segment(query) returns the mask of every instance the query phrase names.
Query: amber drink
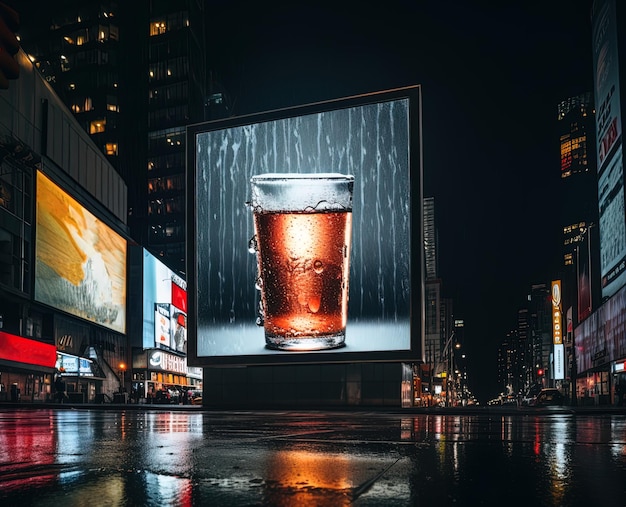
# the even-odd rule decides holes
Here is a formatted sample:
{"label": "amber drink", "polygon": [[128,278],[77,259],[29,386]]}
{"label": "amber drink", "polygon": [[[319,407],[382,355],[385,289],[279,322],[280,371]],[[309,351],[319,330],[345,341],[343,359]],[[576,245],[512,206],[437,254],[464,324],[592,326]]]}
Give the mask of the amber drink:
{"label": "amber drink", "polygon": [[258,269],[257,284],[261,291],[261,321],[264,325],[266,346],[273,349],[310,351],[341,347],[345,342],[348,302],[352,209],[353,176],[332,173],[314,174],[282,174],[272,173],[252,177],[252,202]]}

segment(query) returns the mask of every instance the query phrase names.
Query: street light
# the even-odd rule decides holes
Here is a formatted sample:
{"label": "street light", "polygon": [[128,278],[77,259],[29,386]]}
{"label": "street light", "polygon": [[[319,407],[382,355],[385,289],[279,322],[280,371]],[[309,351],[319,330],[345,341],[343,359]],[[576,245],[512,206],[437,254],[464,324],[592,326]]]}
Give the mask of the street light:
{"label": "street light", "polygon": [[124,382],[125,371],[127,366],[124,362],[120,362],[118,366],[119,370],[120,384],[119,390],[121,394],[123,392]]}

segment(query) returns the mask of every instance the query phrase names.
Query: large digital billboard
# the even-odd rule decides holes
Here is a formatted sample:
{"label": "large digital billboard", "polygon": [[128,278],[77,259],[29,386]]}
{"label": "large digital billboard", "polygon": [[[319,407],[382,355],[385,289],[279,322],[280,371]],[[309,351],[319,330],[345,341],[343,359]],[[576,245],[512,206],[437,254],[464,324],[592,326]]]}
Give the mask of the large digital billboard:
{"label": "large digital billboard", "polygon": [[623,143],[621,109],[620,84],[616,14],[616,6],[614,0],[597,0],[594,4],[592,35],[595,82],[598,179],[598,194],[602,298],[610,297],[626,284],[626,222],[623,155]]}
{"label": "large digital billboard", "polygon": [[37,301],[121,333],[126,333],[126,260],[127,241],[85,208],[43,173],[37,171],[35,287],[34,295]]}
{"label": "large digital billboard", "polygon": [[187,353],[187,302],[186,281],[145,249],[142,249],[143,279],[143,347],[147,349],[155,347],[171,349],[183,353]]}
{"label": "large digital billboard", "polygon": [[421,361],[423,337],[423,247],[420,86],[402,88],[200,124],[188,127],[187,210],[188,353],[190,364],[201,366],[219,364],[271,364],[291,362]]}

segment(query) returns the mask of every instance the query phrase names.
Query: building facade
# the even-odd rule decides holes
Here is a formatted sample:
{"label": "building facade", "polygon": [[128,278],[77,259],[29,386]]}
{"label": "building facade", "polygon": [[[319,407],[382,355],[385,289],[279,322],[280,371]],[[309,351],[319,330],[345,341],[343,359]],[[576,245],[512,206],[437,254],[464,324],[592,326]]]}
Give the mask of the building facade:
{"label": "building facade", "polygon": [[572,376],[576,381],[574,401],[581,404],[623,404],[626,391],[626,306],[626,220],[623,151],[623,120],[625,112],[626,87],[624,77],[626,46],[626,11],[622,3],[611,0],[595,0],[592,10],[592,52],[594,67],[595,127],[597,170],[598,243],[596,247],[592,241],[588,251],[592,260],[597,259],[600,266],[600,276],[591,279],[592,295],[595,284],[601,295],[601,304],[585,315],[586,304],[579,305],[579,313],[584,319],[577,320],[574,312],[572,330],[568,330],[567,340],[575,351],[572,364]]}
{"label": "building facade", "polygon": [[0,90],[0,143],[2,169],[0,173],[0,242],[2,253],[0,262],[0,399],[41,401],[52,400],[60,389],[68,400],[95,401],[99,395],[110,394],[123,388],[118,373],[119,365],[127,362],[129,355],[125,332],[125,245],[128,235],[126,223],[126,185],[120,176],[66,108],[21,50],[16,56],[20,71],[19,78],[6,90]]}

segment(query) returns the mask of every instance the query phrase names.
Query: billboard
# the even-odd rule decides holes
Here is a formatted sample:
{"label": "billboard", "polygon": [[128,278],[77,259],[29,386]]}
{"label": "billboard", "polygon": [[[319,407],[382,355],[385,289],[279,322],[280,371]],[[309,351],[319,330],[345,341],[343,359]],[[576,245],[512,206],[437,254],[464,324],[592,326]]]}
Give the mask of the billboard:
{"label": "billboard", "polygon": [[591,275],[591,256],[590,252],[591,246],[591,236],[589,227],[587,227],[583,239],[576,248],[577,258],[576,268],[577,270],[578,322],[581,322],[591,314],[592,308]]}
{"label": "billboard", "polygon": [[[187,231],[189,315],[188,330],[190,364],[271,364],[295,362],[324,362],[421,360],[423,337],[423,245],[420,86],[415,86],[194,125],[188,128],[187,204]],[[294,289],[302,320],[313,320],[332,306],[346,308],[340,319],[346,339],[334,348],[282,350],[268,343],[268,324],[270,305],[269,289],[280,292],[279,280],[287,273],[295,279],[297,272],[309,276],[307,286]],[[291,244],[282,236],[281,243],[260,236],[266,216],[252,206],[254,199],[275,195],[271,174],[299,187],[298,194],[287,194],[291,204],[312,199],[317,204],[316,189],[307,186],[306,178],[328,180],[351,193],[346,206],[349,217],[330,217],[341,231],[335,235],[311,225],[307,211],[289,217]],[[332,263],[288,252],[336,243],[345,264],[323,270]],[[266,243],[266,252],[285,252],[286,259],[267,269],[259,255]],[[287,301],[287,295],[275,292],[275,299]],[[251,180],[256,181],[258,194],[253,195]]]}
{"label": "billboard", "polygon": [[583,372],[626,357],[626,287],[624,287],[597,309],[581,324],[574,329],[578,372]]}
{"label": "billboard", "polygon": [[556,380],[565,380],[565,359],[564,344],[555,344],[553,347],[553,378]]}
{"label": "billboard", "polygon": [[37,301],[120,333],[126,333],[126,260],[127,241],[89,211],[42,172],[37,170],[35,286],[34,296]]}
{"label": "billboard", "polygon": [[185,280],[174,272],[146,250],[142,248],[143,262],[143,296],[142,300],[143,310],[143,347],[147,349],[155,347],[160,348],[165,347],[181,353],[187,353],[187,285]]}
{"label": "billboard", "polygon": [[556,280],[551,283],[552,305],[552,316],[553,338],[553,344],[558,345],[563,343],[563,323],[561,305],[561,280]]}
{"label": "billboard", "polygon": [[625,213],[623,151],[617,31],[616,16],[616,6],[614,0],[597,0],[594,4],[592,34],[593,48],[593,60],[595,80],[598,183],[600,248],[602,298],[610,297],[626,284],[626,217]]}

